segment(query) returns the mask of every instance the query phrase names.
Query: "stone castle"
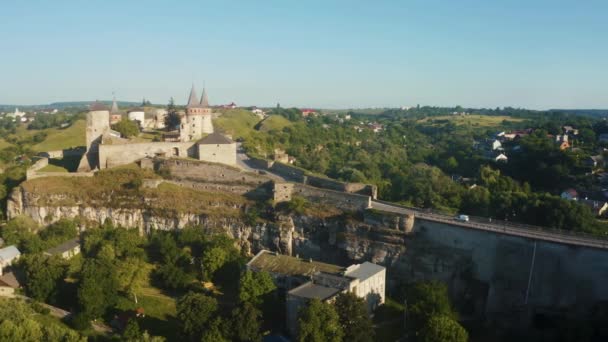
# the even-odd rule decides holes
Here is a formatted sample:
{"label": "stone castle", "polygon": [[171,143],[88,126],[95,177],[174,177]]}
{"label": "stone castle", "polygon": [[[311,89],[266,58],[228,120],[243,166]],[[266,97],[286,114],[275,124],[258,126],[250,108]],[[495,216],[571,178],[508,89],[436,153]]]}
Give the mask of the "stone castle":
{"label": "stone castle", "polygon": [[[205,161],[232,165],[236,165],[236,143],[226,136],[214,131],[212,122],[213,112],[204,89],[199,103],[194,86],[191,90],[186,110],[181,116],[181,122],[177,132],[167,134],[164,141],[155,142],[121,138],[119,133],[111,129],[110,123],[117,120],[111,116],[119,113],[116,101],[114,101],[111,110],[98,101],[92,104],[86,118],[86,151],[79,164],[78,172],[85,172],[117,166],[131,163],[146,157],[187,157]],[[164,115],[157,113],[154,119],[156,128],[161,127],[160,121],[164,121]]]}

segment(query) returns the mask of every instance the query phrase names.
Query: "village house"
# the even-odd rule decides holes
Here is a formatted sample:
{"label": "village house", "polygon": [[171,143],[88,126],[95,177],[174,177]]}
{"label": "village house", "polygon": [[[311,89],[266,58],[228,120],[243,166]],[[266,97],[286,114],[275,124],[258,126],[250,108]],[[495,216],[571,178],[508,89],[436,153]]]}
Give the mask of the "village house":
{"label": "village house", "polygon": [[5,297],[13,297],[16,289],[20,288],[20,284],[16,278],[13,272],[7,272],[0,276],[0,296]]}
{"label": "village house", "polygon": [[288,331],[295,337],[297,330],[297,312],[312,299],[318,299],[322,301],[331,302],[341,292],[351,292],[366,301],[369,314],[385,301],[385,293],[386,271],[385,267],[369,262],[352,265],[346,268],[335,265],[317,262],[311,259],[305,260],[262,250],[247,264],[248,269],[255,271],[266,271],[272,276],[279,288],[287,292],[286,306]]}
{"label": "village house", "polygon": [[55,247],[51,248],[44,252],[45,255],[51,256],[58,255],[67,260],[80,253],[80,238],[74,238],[59,245]]}
{"label": "village house", "polygon": [[589,207],[595,216],[600,217],[604,216],[604,215],[608,209],[608,202],[599,200],[584,199],[580,199],[578,202]]}
{"label": "village house", "polygon": [[505,133],[504,136],[505,140],[517,140],[529,135],[533,132],[533,129],[529,128],[528,129],[522,130],[517,130]]}
{"label": "village house", "polygon": [[508,162],[508,158],[504,153],[500,153],[499,155],[494,158],[494,159],[496,162],[500,162],[504,163]]}
{"label": "village house", "polygon": [[573,136],[573,135],[577,135],[579,134],[579,130],[571,126],[563,126],[563,129],[562,127],[564,134],[565,134]]}
{"label": "village house", "polygon": [[498,140],[494,140],[490,142],[490,147],[492,151],[501,150],[503,149],[502,146],[501,142]]}
{"label": "village house", "polygon": [[608,133],[601,133],[603,134],[599,134],[598,139],[599,142],[604,143],[608,142]]}
{"label": "village house", "polygon": [[575,189],[571,188],[569,188],[562,192],[560,196],[563,199],[577,201],[579,196],[577,191]]}
{"label": "village house", "polygon": [[0,249],[0,275],[2,275],[5,269],[12,265],[12,263],[16,261],[20,256],[21,254],[17,247],[13,245]]}
{"label": "village house", "polygon": [[312,115],[313,116],[317,114],[317,112],[313,109],[307,108],[305,109],[301,109],[301,112],[303,117],[307,117]]}

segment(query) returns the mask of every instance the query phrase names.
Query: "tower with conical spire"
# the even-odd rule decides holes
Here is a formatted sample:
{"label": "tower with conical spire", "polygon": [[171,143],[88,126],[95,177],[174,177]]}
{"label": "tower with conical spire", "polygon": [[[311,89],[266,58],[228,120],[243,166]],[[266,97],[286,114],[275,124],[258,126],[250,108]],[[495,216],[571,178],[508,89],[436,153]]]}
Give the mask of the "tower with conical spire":
{"label": "tower with conical spire", "polygon": [[212,114],[205,87],[203,91],[200,102],[199,102],[194,85],[192,86],[186,107],[186,115],[182,117],[180,128],[180,141],[190,141],[200,139],[203,134],[209,134],[214,132],[212,121]]}
{"label": "tower with conical spire", "polygon": [[188,109],[198,107],[199,102],[198,101],[194,84],[193,84],[191,88],[191,90],[188,101],[187,106]]}
{"label": "tower with conical spire", "polygon": [[110,124],[114,124],[122,120],[122,113],[121,113],[116,100],[116,98],[113,94],[113,98],[112,105],[110,111]]}
{"label": "tower with conical spire", "polygon": [[200,105],[204,108],[209,108],[209,102],[208,97],[206,92],[206,88],[204,86],[203,91],[201,97]]}

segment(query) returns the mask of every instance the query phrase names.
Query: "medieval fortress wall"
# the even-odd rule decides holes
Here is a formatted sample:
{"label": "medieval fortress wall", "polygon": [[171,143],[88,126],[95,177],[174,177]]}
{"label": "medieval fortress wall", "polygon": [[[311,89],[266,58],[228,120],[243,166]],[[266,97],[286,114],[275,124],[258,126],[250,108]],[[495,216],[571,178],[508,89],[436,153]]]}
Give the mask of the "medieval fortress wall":
{"label": "medieval fortress wall", "polygon": [[129,164],[146,157],[150,158],[159,155],[181,157],[196,157],[196,144],[192,142],[151,142],[147,143],[119,144],[103,144],[99,146],[99,163],[100,169],[109,168],[121,165]]}

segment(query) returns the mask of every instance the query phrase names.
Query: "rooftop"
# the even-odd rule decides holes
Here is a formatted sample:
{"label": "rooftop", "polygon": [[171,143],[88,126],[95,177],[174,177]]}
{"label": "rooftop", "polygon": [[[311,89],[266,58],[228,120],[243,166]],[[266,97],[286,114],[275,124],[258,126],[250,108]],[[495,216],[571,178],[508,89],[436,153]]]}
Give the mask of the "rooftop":
{"label": "rooftop", "polygon": [[289,290],[289,294],[295,296],[305,298],[314,299],[318,299],[322,301],[332,297],[340,292],[341,290],[336,288],[315,284],[311,282],[308,282],[290,291]]}
{"label": "rooftop", "polygon": [[17,247],[13,245],[0,249],[0,260],[4,260],[9,261],[17,257],[21,254]]}
{"label": "rooftop", "polygon": [[369,262],[364,262],[363,264],[353,265],[348,267],[345,273],[346,276],[356,278],[360,280],[360,281],[364,281],[369,278],[385,270],[385,267]]}
{"label": "rooftop", "polygon": [[14,288],[18,288],[20,287],[20,283],[19,282],[16,278],[13,272],[7,272],[0,276],[0,286],[6,286]]}
{"label": "rooftop", "polygon": [[274,253],[266,250],[261,250],[248,264],[248,266],[257,270],[261,270],[273,273],[277,273],[289,276],[308,276],[320,271],[321,272],[335,274],[339,274],[345,269],[339,266],[315,261],[304,260],[298,258]]}
{"label": "rooftop", "polygon": [[232,140],[225,136],[217,132],[215,132],[203,138],[198,141],[198,144],[231,144],[235,143]]}
{"label": "rooftop", "polygon": [[67,251],[73,250],[76,247],[80,245],[80,241],[79,238],[74,238],[52,248],[48,249],[45,253],[52,255],[62,254],[63,253]]}
{"label": "rooftop", "polygon": [[105,111],[109,110],[107,106],[102,103],[98,101],[96,101],[90,105],[90,111]]}

